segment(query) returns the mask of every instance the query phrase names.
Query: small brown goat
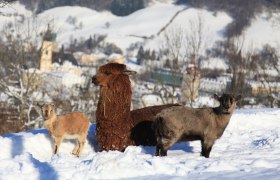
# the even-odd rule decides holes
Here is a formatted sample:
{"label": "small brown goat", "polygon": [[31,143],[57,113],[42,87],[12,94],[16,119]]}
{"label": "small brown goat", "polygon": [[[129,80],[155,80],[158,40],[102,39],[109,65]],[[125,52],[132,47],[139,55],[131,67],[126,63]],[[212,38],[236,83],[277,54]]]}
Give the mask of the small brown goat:
{"label": "small brown goat", "polygon": [[129,74],[135,74],[135,72],[126,69],[126,65],[115,63],[109,63],[100,67],[96,75],[92,79],[93,83],[100,86],[100,92],[96,115],[96,135],[98,143],[98,150],[101,151],[105,150],[106,151],[113,150],[124,151],[127,146],[132,145],[156,145],[155,134],[152,125],[156,114],[160,112],[161,110],[175,105],[175,104],[148,107],[131,111],[130,112],[132,91],[131,90],[131,84],[129,78]]}
{"label": "small brown goat", "polygon": [[53,104],[45,104],[41,106],[42,114],[42,115],[44,119],[44,125],[48,130],[50,135],[51,135],[55,142],[55,149],[54,153],[55,155],[58,151],[59,147],[64,138],[67,139],[77,139],[78,142],[72,152],[72,154],[77,156],[78,157],[79,157],[81,153],[86,140],[87,134],[88,134],[89,122],[88,118],[82,113],[80,112],[74,112],[68,113],[64,115],[56,115],[55,110],[55,105]]}
{"label": "small brown goat", "polygon": [[201,155],[209,159],[209,157],[212,147],[217,139],[221,137],[224,131],[227,126],[232,115],[237,101],[241,98],[238,96],[228,94],[224,94],[220,97],[215,94],[214,98],[219,101],[220,105],[214,108],[202,108],[176,107],[171,107],[162,111],[156,116],[156,120],[154,125],[157,139],[156,154],[158,156],[167,156],[167,150],[178,141],[187,141],[200,140],[202,148]]}

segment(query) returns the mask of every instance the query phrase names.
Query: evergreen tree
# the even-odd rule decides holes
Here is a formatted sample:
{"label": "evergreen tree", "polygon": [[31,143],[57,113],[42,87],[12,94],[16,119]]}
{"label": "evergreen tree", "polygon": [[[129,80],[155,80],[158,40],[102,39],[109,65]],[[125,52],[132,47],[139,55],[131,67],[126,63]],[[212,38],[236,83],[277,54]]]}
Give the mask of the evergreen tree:
{"label": "evergreen tree", "polygon": [[165,68],[171,68],[171,64],[169,59],[167,59],[164,65]]}
{"label": "evergreen tree", "polygon": [[151,60],[156,60],[156,53],[154,49],[151,54]]}
{"label": "evergreen tree", "polygon": [[64,45],[63,43],[60,49],[60,53],[63,54],[64,54],[65,48],[64,50]]}
{"label": "evergreen tree", "polygon": [[151,59],[150,50],[149,49],[145,51],[144,55],[144,59]]}
{"label": "evergreen tree", "polygon": [[111,5],[111,10],[113,14],[120,16],[125,16],[134,12],[145,7],[145,5],[144,0],[114,0]]}
{"label": "evergreen tree", "polygon": [[90,36],[86,43],[87,50],[88,48],[90,51],[93,47],[93,40],[91,36]]}
{"label": "evergreen tree", "polygon": [[140,64],[143,62],[144,56],[145,54],[143,46],[141,46],[138,51],[136,58],[137,58],[137,63]]}

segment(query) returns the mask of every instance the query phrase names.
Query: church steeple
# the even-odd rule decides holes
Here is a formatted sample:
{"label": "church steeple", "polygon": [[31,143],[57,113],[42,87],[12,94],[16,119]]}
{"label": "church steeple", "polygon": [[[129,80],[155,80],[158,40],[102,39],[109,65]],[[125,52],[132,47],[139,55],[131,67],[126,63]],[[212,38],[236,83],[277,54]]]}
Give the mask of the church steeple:
{"label": "church steeple", "polygon": [[48,23],[48,27],[46,32],[43,37],[43,40],[41,48],[40,68],[40,71],[43,72],[49,72],[51,71],[52,61],[52,53],[55,46],[55,44],[56,34],[51,31],[49,24]]}

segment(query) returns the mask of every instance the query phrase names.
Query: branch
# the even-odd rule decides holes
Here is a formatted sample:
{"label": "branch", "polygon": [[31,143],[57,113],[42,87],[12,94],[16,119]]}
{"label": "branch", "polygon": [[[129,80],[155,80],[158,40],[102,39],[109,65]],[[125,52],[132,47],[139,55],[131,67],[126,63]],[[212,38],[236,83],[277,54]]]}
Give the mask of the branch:
{"label": "branch", "polygon": [[18,91],[19,91],[19,90],[15,88],[8,85],[5,81],[1,80],[0,81],[0,86],[2,90],[3,88],[3,93],[4,93],[10,97],[12,97],[18,99],[22,104],[22,99],[19,93],[15,92]]}
{"label": "branch", "polygon": [[180,13],[190,8],[188,7],[183,8],[185,9],[180,10],[174,14],[172,18],[170,20],[164,27],[160,29],[158,33],[156,35],[158,36],[169,26]]}

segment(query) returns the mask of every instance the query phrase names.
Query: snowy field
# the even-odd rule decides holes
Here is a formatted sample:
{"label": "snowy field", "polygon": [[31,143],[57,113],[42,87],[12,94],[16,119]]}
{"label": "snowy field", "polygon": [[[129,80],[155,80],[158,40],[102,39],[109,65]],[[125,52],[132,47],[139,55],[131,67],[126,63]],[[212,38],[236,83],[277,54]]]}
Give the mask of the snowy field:
{"label": "snowy field", "polygon": [[149,179],[252,179],[279,179],[280,169],[280,109],[243,109],[235,111],[229,125],[225,131],[223,136],[218,140],[214,146],[209,159],[200,156],[200,141],[188,143],[178,143],[168,151],[168,157],[154,157],[155,147],[128,147],[124,153],[114,151],[106,152],[96,152],[97,144],[95,140],[95,125],[91,126],[88,140],[92,143],[87,143],[80,159],[70,154],[74,145],[72,141],[64,141],[58,155],[52,155],[53,149],[53,144],[46,130],[42,129],[14,134],[8,134],[0,137],[0,179],[38,179],[42,180],[47,179],[134,179],[140,180]]}

